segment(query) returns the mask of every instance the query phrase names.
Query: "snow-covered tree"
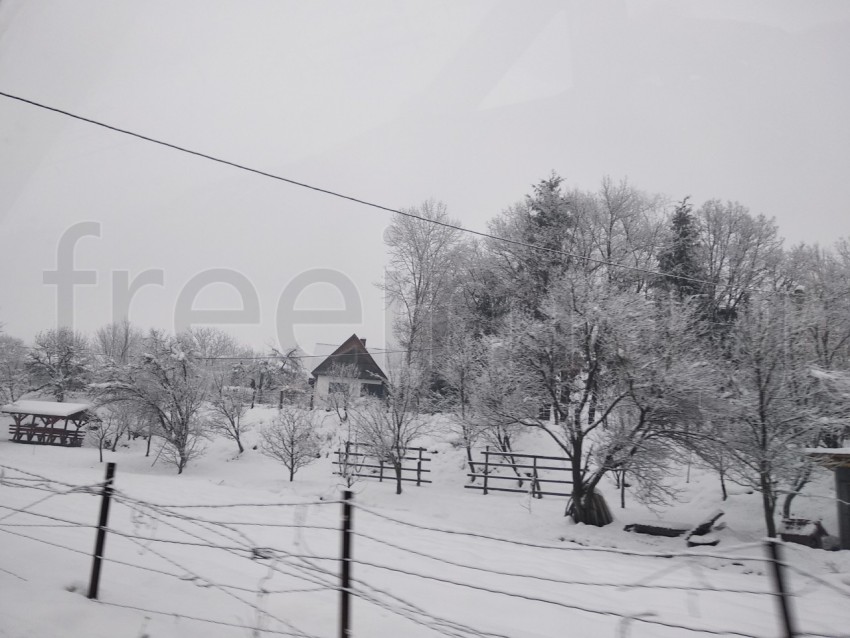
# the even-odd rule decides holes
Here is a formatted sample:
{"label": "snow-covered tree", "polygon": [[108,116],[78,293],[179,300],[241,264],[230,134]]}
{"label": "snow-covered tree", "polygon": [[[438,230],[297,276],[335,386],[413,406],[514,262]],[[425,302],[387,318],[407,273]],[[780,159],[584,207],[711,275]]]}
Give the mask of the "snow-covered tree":
{"label": "snow-covered tree", "polygon": [[702,285],[696,280],[703,279],[699,261],[699,234],[697,224],[689,198],[685,198],[677,204],[670,220],[670,227],[666,237],[665,246],[658,256],[658,268],[665,274],[658,284],[665,289],[675,291],[676,297],[680,302],[699,293]]}
{"label": "snow-covered tree", "polygon": [[[501,350],[485,371],[484,391],[477,394],[477,408],[493,423],[538,428],[547,434],[571,461],[573,487],[568,512],[576,522],[603,525],[612,520],[607,507],[596,488],[607,472],[624,469],[639,453],[657,455],[663,446],[671,451],[675,439],[683,437],[685,426],[698,413],[698,388],[707,369],[700,361],[695,348],[693,314],[687,306],[659,303],[634,292],[621,292],[599,284],[596,278],[579,274],[563,279],[540,309],[545,318],[517,317],[502,336]],[[613,414],[617,414],[617,428],[610,427]]]}
{"label": "snow-covered tree", "polygon": [[23,341],[9,335],[0,334],[0,404],[10,403],[16,401],[30,390],[30,383],[27,371],[27,350]]}
{"label": "snow-covered tree", "polygon": [[806,351],[802,333],[804,328],[788,295],[776,295],[753,300],[737,319],[728,338],[729,354],[729,407],[723,443],[730,454],[729,475],[731,480],[761,492],[766,529],[769,536],[776,536],[775,511],[779,496],[784,493],[797,493],[807,481],[811,469],[802,450],[819,445],[825,431],[836,426],[830,414],[831,410],[825,387]]}
{"label": "snow-covered tree", "polygon": [[84,389],[91,377],[91,356],[88,341],[83,335],[68,328],[63,327],[40,332],[35,336],[34,343],[27,357],[27,368],[35,390],[48,390],[58,402],[64,401],[67,393]]}
{"label": "snow-covered tree", "polygon": [[128,404],[143,419],[150,419],[155,426],[154,434],[162,439],[163,447],[160,452],[166,462],[173,464],[180,475],[191,460],[203,453],[203,442],[209,427],[208,414],[204,409],[209,393],[209,379],[202,365],[197,361],[193,339],[185,334],[170,336],[153,329],[144,340],[143,351],[129,366],[115,369],[114,376],[99,386],[103,402]]}

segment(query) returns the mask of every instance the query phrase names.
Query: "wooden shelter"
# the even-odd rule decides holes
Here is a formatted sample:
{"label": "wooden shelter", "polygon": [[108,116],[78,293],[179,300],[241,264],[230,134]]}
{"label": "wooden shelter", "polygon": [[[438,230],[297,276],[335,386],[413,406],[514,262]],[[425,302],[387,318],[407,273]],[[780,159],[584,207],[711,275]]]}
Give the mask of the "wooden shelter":
{"label": "wooden shelter", "polygon": [[820,465],[834,471],[838,513],[839,533],[841,549],[850,550],[850,448],[814,448],[806,451],[807,455]]}
{"label": "wooden shelter", "polygon": [[53,402],[29,400],[31,401],[20,401],[0,407],[0,412],[9,414],[14,422],[9,426],[10,440],[14,442],[72,447],[81,447],[85,434],[84,426],[93,418],[92,405],[83,403]]}

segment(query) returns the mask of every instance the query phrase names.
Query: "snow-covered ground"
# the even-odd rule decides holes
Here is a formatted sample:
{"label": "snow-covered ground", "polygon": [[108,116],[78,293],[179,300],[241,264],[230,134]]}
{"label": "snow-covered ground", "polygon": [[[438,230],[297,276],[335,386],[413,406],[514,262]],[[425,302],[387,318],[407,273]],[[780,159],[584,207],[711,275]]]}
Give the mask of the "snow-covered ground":
{"label": "snow-covered ground", "polygon": [[[98,484],[105,474],[95,448],[67,449],[0,442],[0,507],[0,636],[161,637],[282,635],[333,636],[338,634],[340,526],[340,486],[328,455],[305,469],[289,484],[283,467],[254,450],[255,434],[250,432],[246,452],[237,458],[235,444],[220,438],[179,477],[172,468],[145,457],[142,440],[104,456],[117,463],[116,496],[111,509],[99,603],[86,598],[100,497],[68,487]],[[563,516],[564,498],[533,500],[523,494],[488,494],[465,489],[464,454],[439,437],[429,443],[433,484],[421,487],[405,484],[404,495],[395,496],[392,482],[362,481],[355,485],[353,568],[356,592],[352,613],[353,636],[503,636],[507,637],[618,636],[700,636],[685,628],[704,629],[723,635],[772,636],[781,634],[768,568],[760,542],[763,532],[759,496],[737,489],[722,503],[716,478],[692,467],[690,483],[681,482],[681,500],[657,515],[696,523],[718,507],[726,513],[718,547],[687,551],[683,539],[654,537],[623,532],[624,524],[656,516],[628,495],[626,509],[619,509],[618,493],[609,482],[603,486],[617,521],[602,529],[570,524]],[[789,569],[794,611],[801,630],[814,635],[850,635],[850,552],[831,552],[790,545],[784,553],[789,564],[808,575]],[[824,474],[795,508],[799,515],[822,519],[829,533],[837,533],[830,475]],[[555,453],[544,441],[529,436],[518,445],[527,451]],[[254,423],[270,418],[272,410],[256,409],[249,416]],[[324,428],[335,427],[329,414]],[[685,552],[693,556],[657,556]]]}

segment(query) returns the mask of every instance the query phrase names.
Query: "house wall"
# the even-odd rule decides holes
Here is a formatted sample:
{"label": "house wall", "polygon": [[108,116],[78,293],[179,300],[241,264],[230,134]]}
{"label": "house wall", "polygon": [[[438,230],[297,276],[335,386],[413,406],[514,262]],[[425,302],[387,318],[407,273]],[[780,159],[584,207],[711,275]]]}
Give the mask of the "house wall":
{"label": "house wall", "polygon": [[330,407],[328,400],[331,383],[342,383],[346,384],[350,387],[351,397],[356,398],[360,397],[364,390],[363,386],[367,385],[372,386],[379,386],[383,383],[379,380],[367,380],[327,376],[329,375],[319,375],[316,379],[314,387],[314,407],[319,408],[323,408]]}

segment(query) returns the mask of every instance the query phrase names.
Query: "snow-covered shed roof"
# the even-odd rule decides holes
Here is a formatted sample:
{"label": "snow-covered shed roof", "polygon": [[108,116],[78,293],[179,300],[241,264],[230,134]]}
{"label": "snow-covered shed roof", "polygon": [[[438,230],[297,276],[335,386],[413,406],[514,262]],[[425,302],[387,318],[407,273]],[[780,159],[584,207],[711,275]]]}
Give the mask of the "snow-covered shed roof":
{"label": "snow-covered shed roof", "polygon": [[841,467],[850,467],[850,448],[809,448],[805,450],[806,455],[810,457],[819,464],[830,469],[835,469]]}
{"label": "snow-covered shed roof", "polygon": [[32,400],[26,400],[0,406],[0,412],[15,414],[28,414],[40,416],[61,417],[70,417],[79,413],[92,409],[93,405],[85,403],[56,402]]}

